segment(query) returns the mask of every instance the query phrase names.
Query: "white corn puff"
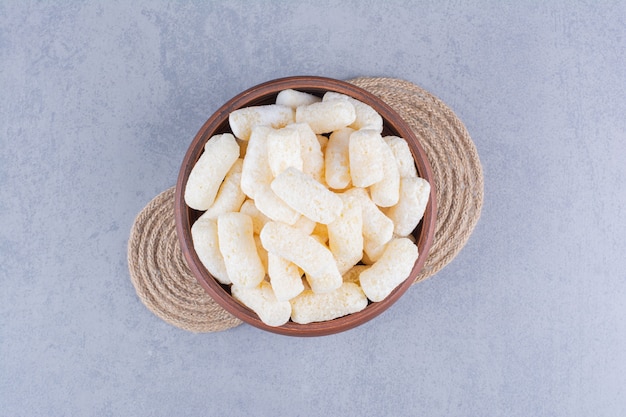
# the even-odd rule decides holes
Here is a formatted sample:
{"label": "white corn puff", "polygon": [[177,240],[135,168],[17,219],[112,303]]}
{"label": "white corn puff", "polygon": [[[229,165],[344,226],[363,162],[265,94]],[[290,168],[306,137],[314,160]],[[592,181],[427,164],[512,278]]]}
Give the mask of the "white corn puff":
{"label": "white corn puff", "polygon": [[268,253],[268,273],[273,290],[276,297],[279,301],[287,301],[293,298],[299,294],[304,290],[304,286],[302,282],[302,276],[297,265],[273,253]]}
{"label": "white corn puff", "polygon": [[353,195],[349,194],[337,194],[341,199],[343,203],[343,207],[338,217],[327,225],[329,240],[329,247],[336,261],[338,270],[342,274],[349,270],[361,260],[363,252],[363,232],[362,209],[359,199]]}
{"label": "white corn puff", "polygon": [[379,133],[381,133],[383,129],[383,120],[380,114],[370,106],[358,100],[343,94],[329,91],[324,94],[322,101],[328,101],[340,99],[346,100],[353,104],[355,111],[355,121],[347,127],[357,130],[362,129],[371,129],[375,130]]}
{"label": "white corn puff", "polygon": [[226,175],[232,166],[239,157],[240,148],[232,134],[215,135],[210,139],[205,146],[205,150],[190,172],[185,189],[184,199],[186,204],[193,209],[203,211],[208,209],[213,203],[219,188]]}
{"label": "white corn puff", "polygon": [[290,207],[301,214],[316,222],[327,224],[331,222],[340,214],[343,204],[341,198],[318,182],[310,176],[290,166],[274,179],[271,184],[271,188],[276,194],[281,199]]}
{"label": "white corn puff", "polygon": [[309,105],[299,106],[296,110],[296,123],[307,123],[316,134],[328,133],[347,126],[354,122],[356,115],[353,104],[346,100],[333,100],[333,101],[314,103]]}
{"label": "white corn puff", "polygon": [[380,181],[373,184],[369,188],[371,199],[378,207],[389,207],[395,205],[399,201],[400,176],[395,157],[389,146],[383,141],[382,153],[383,161],[383,177]]}
{"label": "white corn puff", "polygon": [[413,231],[422,218],[429,199],[430,191],[430,185],[425,179],[418,177],[402,177],[400,183],[400,196],[397,204],[384,210],[385,214],[394,222],[394,233],[399,236],[407,236]]}
{"label": "white corn puff", "polygon": [[296,130],[299,136],[301,148],[300,153],[303,163],[302,171],[311,176],[320,183],[323,183],[324,173],[324,155],[322,151],[320,142],[317,137],[308,124],[304,123],[295,123],[288,126],[287,128]]}
{"label": "white corn puff", "polygon": [[227,174],[222,183],[213,204],[202,214],[201,218],[215,218],[221,214],[234,211],[238,212],[246,197],[240,187],[243,161],[240,157],[233,165]]}
{"label": "white corn puff", "polygon": [[258,235],[265,224],[266,223],[271,220],[271,219],[264,215],[256,206],[254,200],[246,199],[242,205],[239,211],[241,213],[246,214],[251,217],[253,224],[253,228],[254,234]]}
{"label": "white corn puff", "polygon": [[360,273],[359,279],[361,287],[368,298],[374,302],[378,302],[384,299],[401,283],[408,277],[418,257],[418,250],[416,245],[408,239],[404,238],[394,239],[387,244],[384,252],[378,261],[375,262],[371,267]]}
{"label": "white corn puff", "polygon": [[223,257],[219,249],[219,245],[216,219],[206,218],[208,219],[199,219],[195,221],[191,228],[191,233],[194,249],[201,262],[210,274],[223,284],[231,284],[231,280],[229,279]]}
{"label": "white corn puff", "polygon": [[263,245],[269,253],[273,253],[298,265],[305,273],[312,290],[316,292],[329,292],[341,286],[342,279],[330,250],[310,236],[295,228],[279,222],[268,222],[261,232],[260,236]]}
{"label": "white corn puff", "polygon": [[384,214],[370,199],[366,190],[362,188],[354,187],[343,193],[356,196],[361,204],[362,212],[363,227],[364,245],[368,242],[374,247],[382,245],[386,243],[392,238],[394,229],[393,221]]}
{"label": "white corn puff", "polygon": [[349,145],[350,135],[355,131],[350,128],[344,128],[335,131],[331,134],[326,148],[325,159],[325,180],[330,188],[341,190],[349,186],[351,181],[350,170]]}
{"label": "white corn puff", "polygon": [[250,217],[244,214],[236,212],[232,212],[220,215],[217,219],[217,226],[219,249],[224,259],[224,261],[229,278],[233,284],[243,287],[250,288],[257,286],[265,277],[265,271],[257,251],[253,235],[252,221]]}
{"label": "white corn puff", "polygon": [[354,132],[350,135],[349,146],[349,154],[350,172],[352,184],[356,187],[367,187],[383,179],[384,174],[383,167],[383,162],[384,142],[380,134],[373,130],[359,130]]}
{"label": "white corn puff", "polygon": [[248,144],[246,155],[243,162],[241,178],[241,188],[244,193],[252,199],[256,199],[256,193],[265,186],[269,185],[273,179],[273,175],[267,157],[267,138],[272,129],[266,126],[254,126]]}
{"label": "white corn puff", "polygon": [[250,136],[253,127],[262,125],[269,126],[273,128],[281,128],[294,121],[294,111],[291,107],[273,104],[268,105],[254,106],[239,109],[234,111],[229,114],[229,123],[234,136],[242,140],[248,140]]}
{"label": "white corn puff", "polygon": [[287,89],[279,92],[276,98],[276,104],[290,107],[294,109],[300,106],[304,105],[308,105],[316,102],[320,102],[321,98],[312,94],[292,89]]}
{"label": "white corn puff", "polygon": [[295,210],[291,207],[276,194],[270,186],[266,185],[256,192],[255,204],[259,211],[269,218],[275,221],[279,221],[290,225],[294,225],[300,217],[300,213]]}
{"label": "white corn puff", "polygon": [[340,287],[330,292],[322,294],[316,293],[311,290],[305,290],[298,296],[290,300],[292,311],[291,317],[292,321],[301,324],[330,320],[363,310],[368,304],[367,298],[359,286],[350,282],[344,282]]}
{"label": "white corn puff", "polygon": [[382,138],[388,145],[392,151],[397,162],[399,173],[401,177],[417,177],[418,175],[413,156],[406,140],[397,136],[386,136]]}
{"label": "white corn puff", "polygon": [[269,326],[277,327],[282,325],[289,321],[291,313],[291,304],[287,301],[281,301],[277,300],[270,284],[266,281],[262,281],[259,285],[252,288],[247,288],[239,286],[234,283],[231,287],[231,292],[232,296],[255,312],[259,317],[262,322]]}
{"label": "white corn puff", "polygon": [[300,136],[297,130],[286,128],[274,130],[268,134],[266,143],[267,149],[267,157],[269,166],[274,177],[278,176],[284,170],[289,167],[294,167],[299,170],[303,170],[303,161],[301,155],[301,151]]}

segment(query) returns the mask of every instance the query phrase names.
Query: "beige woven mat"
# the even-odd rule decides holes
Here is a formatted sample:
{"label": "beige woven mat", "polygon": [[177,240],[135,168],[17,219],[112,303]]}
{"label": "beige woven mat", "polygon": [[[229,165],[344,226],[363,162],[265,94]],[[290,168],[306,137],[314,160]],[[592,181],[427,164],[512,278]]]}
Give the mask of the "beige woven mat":
{"label": "beige woven mat", "polygon": [[[391,78],[360,77],[348,81],[382,98],[389,105],[407,122],[418,138],[428,157],[436,183],[438,211],[434,241],[424,267],[416,282],[426,279],[440,270],[454,258],[467,242],[480,216],[483,200],[483,172],[476,149],[464,125],[443,102],[419,87],[407,81]],[[181,252],[175,229],[174,210],[174,186],[155,197],[138,215],[131,230],[128,246],[128,258],[131,280],[141,301],[156,315],[165,321],[180,328],[194,332],[211,332],[224,330],[242,323],[212,300],[191,274]]]}
{"label": "beige woven mat", "polygon": [[138,215],[131,230],[128,247],[128,258],[131,280],[141,301],[155,314],[165,321],[180,328],[194,332],[208,332],[224,330],[242,323],[216,303],[197,282],[191,273],[184,259],[175,230],[174,205],[174,186],[154,198]]}

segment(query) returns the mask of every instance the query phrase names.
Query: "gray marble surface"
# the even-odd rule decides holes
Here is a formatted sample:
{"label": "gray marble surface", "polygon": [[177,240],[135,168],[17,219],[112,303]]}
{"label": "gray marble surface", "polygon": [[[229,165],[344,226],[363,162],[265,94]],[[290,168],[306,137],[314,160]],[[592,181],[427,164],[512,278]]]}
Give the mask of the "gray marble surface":
{"label": "gray marble surface", "polygon": [[[0,416],[244,416],[626,416],[626,162],[626,2],[373,1],[52,2],[4,1],[0,7]],[[345,79],[363,75],[397,77],[419,84],[448,104],[465,123],[479,151],[485,174],[485,202],[481,220],[463,252],[436,276],[414,287],[385,314],[355,330],[328,337],[301,339],[275,335],[244,325],[221,333],[191,334],[164,323],[142,306],[129,280],[125,248],[134,217],[156,194],[174,184],[182,157],[195,133],[214,110],[241,90],[270,79],[301,73]]]}

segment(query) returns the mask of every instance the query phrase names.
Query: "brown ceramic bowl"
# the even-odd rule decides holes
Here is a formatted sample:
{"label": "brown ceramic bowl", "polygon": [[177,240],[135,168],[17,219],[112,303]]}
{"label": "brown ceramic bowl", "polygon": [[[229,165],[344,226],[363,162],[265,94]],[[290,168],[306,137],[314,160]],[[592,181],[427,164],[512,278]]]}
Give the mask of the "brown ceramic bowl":
{"label": "brown ceramic bowl", "polygon": [[[273,80],[258,85],[239,94],[224,104],[206,121],[193,140],[184,158],[177,181],[175,197],[175,212],[176,228],[182,251],[191,271],[201,285],[214,300],[226,310],[243,321],[261,329],[276,333],[294,336],[319,336],[341,332],[358,326],[376,317],[397,301],[412,284],[425,263],[434,235],[436,215],[436,206],[433,174],[425,153],[413,132],[394,110],[381,100],[367,91],[346,82],[328,78],[311,76],[295,76]],[[228,286],[221,285],[205,268],[195,252],[191,235],[191,225],[202,213],[187,207],[184,201],[184,192],[190,172],[202,153],[205,142],[215,134],[230,132],[228,117],[231,112],[240,108],[274,103],[277,93],[285,89],[293,89],[321,96],[329,90],[347,95],[366,103],[375,109],[382,116],[384,123],[383,135],[396,135],[406,139],[414,157],[419,176],[428,180],[431,185],[431,195],[423,219],[412,233],[418,246],[419,256],[409,276],[382,302],[371,303],[362,311],[329,321],[306,324],[298,324],[290,321],[280,327],[272,327],[263,323],[254,312],[234,299],[231,295]]]}

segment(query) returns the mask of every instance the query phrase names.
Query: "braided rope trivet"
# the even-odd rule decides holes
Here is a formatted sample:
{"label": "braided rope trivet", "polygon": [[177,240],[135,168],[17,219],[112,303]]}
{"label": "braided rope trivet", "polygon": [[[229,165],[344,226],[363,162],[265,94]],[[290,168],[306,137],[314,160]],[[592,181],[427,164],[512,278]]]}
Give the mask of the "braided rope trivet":
{"label": "braided rope trivet", "polygon": [[131,280],[141,301],[155,314],[165,321],[180,328],[194,332],[212,332],[228,329],[242,322],[227,312],[212,299],[198,283],[191,273],[183,257],[175,229],[174,206],[174,186],[155,197],[138,215],[131,230],[128,247],[128,258]]}
{"label": "braided rope trivet", "polygon": [[434,275],[454,258],[467,242],[480,216],[483,200],[483,174],[477,151],[464,125],[443,102],[419,87],[407,81],[390,78],[376,78],[362,77],[347,81],[364,89],[381,98],[405,120],[416,135],[427,155],[436,182],[437,200],[437,218],[434,239],[426,262],[415,283]]}
{"label": "braided rope trivet", "polygon": [[[467,242],[480,216],[483,200],[483,173],[476,149],[464,125],[444,103],[421,88],[407,81],[397,79],[360,77],[348,81],[368,91],[384,100],[407,122],[418,138],[428,157],[436,183],[437,197],[437,221],[434,240],[424,267],[415,282],[423,280],[435,274],[451,261]],[[156,315],[172,325],[195,332],[208,332],[224,330],[242,323],[212,300],[192,275],[182,255],[175,229],[174,210],[174,186],[155,197],[138,215],[132,228],[128,246],[128,256],[131,279],[141,301]]]}

